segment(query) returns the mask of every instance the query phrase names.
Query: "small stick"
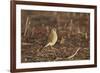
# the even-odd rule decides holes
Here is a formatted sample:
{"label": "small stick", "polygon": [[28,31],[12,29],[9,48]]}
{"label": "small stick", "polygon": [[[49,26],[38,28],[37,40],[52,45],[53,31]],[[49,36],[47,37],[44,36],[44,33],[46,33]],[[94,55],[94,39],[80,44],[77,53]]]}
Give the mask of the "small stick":
{"label": "small stick", "polygon": [[29,18],[28,16],[26,21],[25,28],[24,35],[25,37],[27,32],[28,26]]}
{"label": "small stick", "polygon": [[70,59],[74,57],[78,52],[80,49],[79,47],[74,54],[68,57],[68,59]]}

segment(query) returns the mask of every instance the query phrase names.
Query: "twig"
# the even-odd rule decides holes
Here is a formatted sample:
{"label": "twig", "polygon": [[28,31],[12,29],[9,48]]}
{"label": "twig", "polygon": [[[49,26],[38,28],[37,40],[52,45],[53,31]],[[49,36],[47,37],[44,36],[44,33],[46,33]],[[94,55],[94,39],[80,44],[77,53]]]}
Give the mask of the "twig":
{"label": "twig", "polygon": [[25,37],[27,32],[28,26],[29,18],[28,16],[26,21],[25,28],[24,35]]}
{"label": "twig", "polygon": [[68,59],[70,59],[74,57],[78,52],[80,49],[79,47],[74,54],[68,57]]}

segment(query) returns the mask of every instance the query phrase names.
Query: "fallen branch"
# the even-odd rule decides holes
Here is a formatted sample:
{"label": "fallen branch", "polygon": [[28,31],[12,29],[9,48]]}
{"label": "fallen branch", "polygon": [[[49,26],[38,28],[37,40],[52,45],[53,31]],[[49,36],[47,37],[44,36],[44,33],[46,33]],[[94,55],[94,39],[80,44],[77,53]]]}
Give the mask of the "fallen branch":
{"label": "fallen branch", "polygon": [[78,52],[80,49],[79,47],[74,54],[68,57],[68,59],[70,59],[74,57]]}

